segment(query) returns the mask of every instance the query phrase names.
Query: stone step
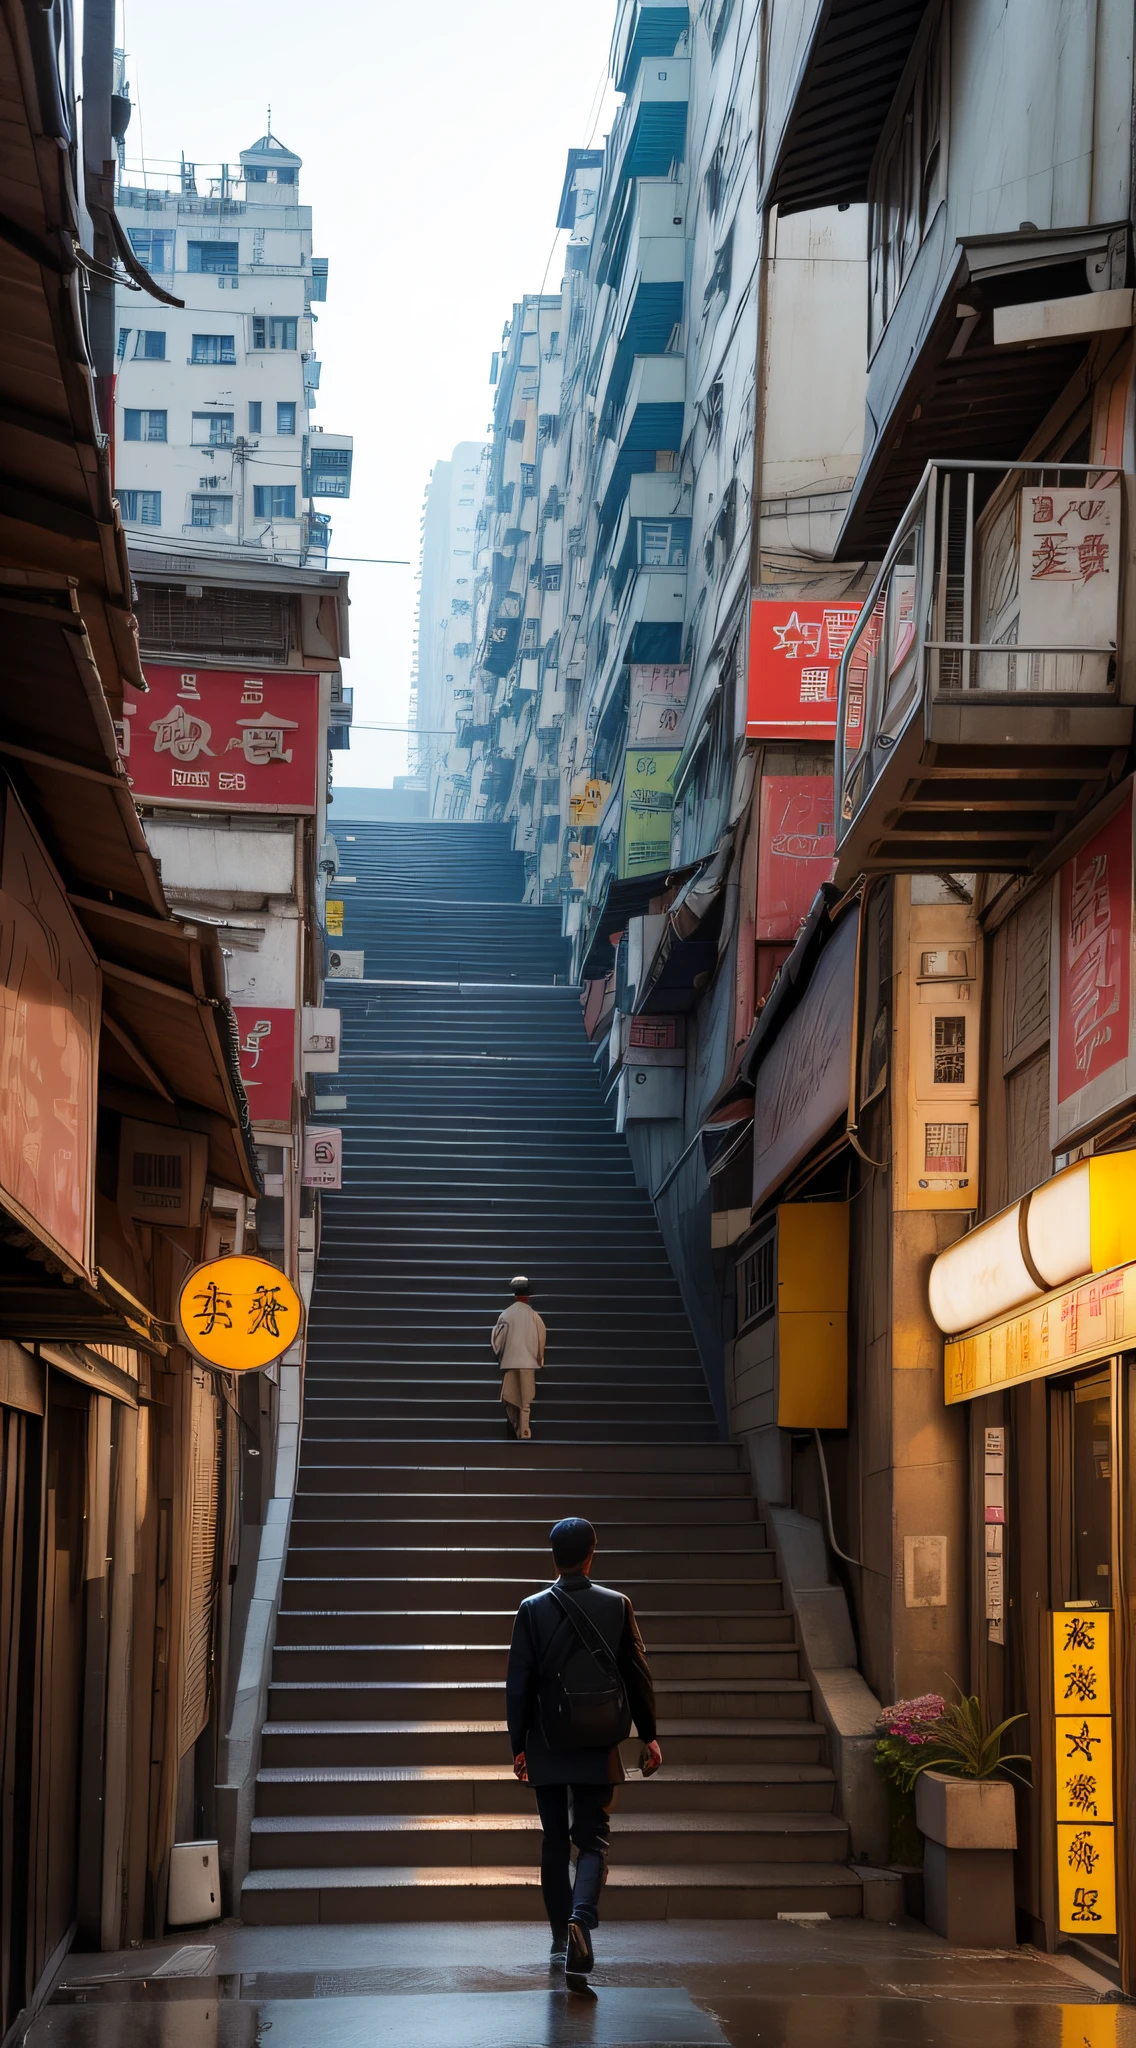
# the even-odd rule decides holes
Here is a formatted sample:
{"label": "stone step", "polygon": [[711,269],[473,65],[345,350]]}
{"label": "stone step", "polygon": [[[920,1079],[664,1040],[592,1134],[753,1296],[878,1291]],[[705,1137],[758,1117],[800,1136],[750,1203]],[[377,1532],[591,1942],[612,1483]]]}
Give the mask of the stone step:
{"label": "stone step", "polygon": [[[249,1925],[527,1919],[544,1919],[538,1872],[530,1867],[465,1866],[427,1868],[348,1866],[317,1871],[301,1869],[250,1872],[242,1891],[242,1919]],[[775,1863],[636,1866],[614,1863],[604,1893],[604,1920],[699,1918],[775,1919],[780,1912],[825,1912],[832,1918],[857,1916],[861,1911],[861,1880],[844,1864]]]}
{"label": "stone step", "polygon": [[[547,1549],[549,1522],[546,1515],[525,1520],[453,1519],[448,1515],[382,1518],[365,1511],[381,1504],[374,1496],[361,1503],[356,1496],[351,1509],[329,1520],[317,1515],[297,1514],[292,1523],[293,1543],[298,1550],[327,1547],[372,1551],[404,1550],[407,1555],[420,1555],[439,1544],[454,1555],[482,1557],[489,1551],[505,1563],[516,1551]],[[618,1522],[608,1519],[601,1525],[605,1556],[628,1540],[669,1564],[673,1553],[710,1553],[717,1559],[758,1553],[770,1557],[763,1524],[755,1520],[703,1523],[677,1516],[674,1521],[655,1524],[630,1518]]]}
{"label": "stone step", "polygon": [[[359,1677],[339,1680],[326,1677],[298,1680],[273,1678],[269,1688],[269,1711],[272,1719],[414,1717],[435,1720],[447,1711],[480,1720],[504,1711],[504,1682],[473,1679],[380,1679]],[[812,1711],[810,1683],[794,1676],[761,1678],[718,1678],[711,1676],[701,1679],[655,1680],[655,1694],[659,1716],[706,1719],[746,1716],[807,1719]]]}
{"label": "stone step", "polygon": [[[549,1583],[546,1570],[525,1579],[469,1578],[443,1573],[433,1577],[362,1577],[352,1580],[349,1591],[352,1606],[376,1612],[417,1610],[514,1611],[521,1601]],[[700,1600],[715,1615],[783,1612],[781,1582],[774,1578],[718,1578],[629,1581],[625,1576],[618,1582],[640,1615],[651,1604],[660,1617],[684,1611]],[[283,1611],[342,1606],[346,1590],[341,1576],[322,1573],[292,1574],[290,1550],[282,1601]]]}
{"label": "stone step", "polygon": [[[316,1720],[267,1720],[263,1730],[262,1760],[265,1767],[453,1765],[500,1763],[509,1746],[505,1720],[346,1720],[337,1716]],[[796,1763],[820,1764],[825,1761],[826,1741],[824,1729],[804,1719],[723,1717],[701,1721],[660,1719],[658,1736],[667,1760],[681,1765]],[[625,1765],[637,1764],[641,1746],[633,1738],[624,1751]]]}
{"label": "stone step", "polygon": [[[250,1867],[260,1870],[303,1867],[322,1869],[345,1864],[382,1866],[539,1865],[542,1829],[530,1795],[530,1812],[514,1815],[451,1815],[421,1814],[261,1816],[251,1823]],[[692,1814],[672,1813],[662,1806],[654,1813],[614,1813],[612,1823],[612,1860],[640,1865],[707,1865],[762,1862],[844,1863],[848,1852],[847,1826],[833,1815],[791,1812]]]}
{"label": "stone step", "polygon": [[[530,1814],[533,1792],[517,1781],[509,1764],[291,1767],[261,1769],[257,1779],[257,1812],[263,1815],[354,1813]],[[669,1748],[661,1777],[645,1781],[634,1767],[618,1793],[617,1810],[622,1815],[653,1812],[662,1794],[668,1811],[699,1815],[741,1812],[832,1813],[836,1782],[827,1766],[801,1763],[683,1765],[672,1762]]]}
{"label": "stone step", "polygon": [[[497,1648],[508,1644],[515,1611],[489,1608],[456,1611],[443,1608],[419,1610],[316,1608],[282,1607],[278,1617],[275,1642],[280,1647],[315,1645],[414,1647],[421,1644],[456,1643]],[[638,1620],[646,1642],[653,1646],[660,1640],[681,1640],[700,1650],[793,1646],[795,1639],[793,1618],[778,1607],[776,1611],[739,1611],[734,1613],[638,1611]]]}
{"label": "stone step", "polygon": [[[353,1643],[327,1644],[313,1634],[309,1640],[284,1644],[277,1638],[273,1662],[273,1677],[280,1682],[321,1683],[358,1683],[373,1680],[462,1684],[476,1682],[502,1686],[505,1680],[509,1644],[488,1645],[427,1642],[417,1644]],[[799,1658],[795,1646],[766,1647],[703,1643],[679,1647],[650,1642],[646,1645],[655,1681],[681,1681],[716,1687],[721,1680],[798,1678]]]}

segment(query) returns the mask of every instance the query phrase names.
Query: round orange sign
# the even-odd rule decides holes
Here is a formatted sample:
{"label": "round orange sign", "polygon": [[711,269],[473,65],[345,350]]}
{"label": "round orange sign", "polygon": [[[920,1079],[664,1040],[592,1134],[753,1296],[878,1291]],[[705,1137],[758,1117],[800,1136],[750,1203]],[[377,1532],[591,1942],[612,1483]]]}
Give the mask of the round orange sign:
{"label": "round orange sign", "polygon": [[304,1312],[297,1291],[280,1268],[252,1255],[233,1255],[201,1264],[189,1274],[180,1291],[178,1306],[179,1321],[185,1340],[197,1356],[212,1366],[231,1371],[261,1370],[285,1353],[299,1336]]}

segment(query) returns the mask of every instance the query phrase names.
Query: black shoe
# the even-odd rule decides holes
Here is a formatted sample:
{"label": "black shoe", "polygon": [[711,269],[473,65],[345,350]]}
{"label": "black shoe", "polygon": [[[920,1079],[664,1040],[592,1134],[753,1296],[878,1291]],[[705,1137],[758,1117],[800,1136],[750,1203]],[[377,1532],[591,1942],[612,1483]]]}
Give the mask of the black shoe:
{"label": "black shoe", "polygon": [[568,1930],[568,1949],[566,1971],[574,1975],[585,1975],[594,1968],[594,1956],[590,1931],[578,1921],[571,1920]]}
{"label": "black shoe", "polygon": [[564,1968],[567,1961],[569,1936],[566,1928],[562,1930],[553,1930],[550,1952],[550,1968]]}

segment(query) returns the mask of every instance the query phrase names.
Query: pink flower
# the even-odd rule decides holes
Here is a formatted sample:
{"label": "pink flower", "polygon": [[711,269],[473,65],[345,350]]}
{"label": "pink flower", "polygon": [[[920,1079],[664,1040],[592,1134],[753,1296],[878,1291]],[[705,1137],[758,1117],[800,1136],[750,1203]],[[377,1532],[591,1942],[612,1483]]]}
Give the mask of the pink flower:
{"label": "pink flower", "polygon": [[879,1731],[915,1746],[921,1745],[932,1739],[933,1726],[945,1710],[946,1703],[942,1695],[928,1694],[909,1700],[901,1700],[882,1710],[875,1724]]}

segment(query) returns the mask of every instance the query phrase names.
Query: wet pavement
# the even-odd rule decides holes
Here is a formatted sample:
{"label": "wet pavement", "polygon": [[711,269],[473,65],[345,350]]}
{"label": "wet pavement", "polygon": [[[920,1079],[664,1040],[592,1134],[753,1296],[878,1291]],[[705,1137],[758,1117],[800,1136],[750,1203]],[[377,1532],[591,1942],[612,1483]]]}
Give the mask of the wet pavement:
{"label": "wet pavement", "polygon": [[473,1923],[376,1927],[245,1928],[230,1924],[118,1956],[71,1955],[52,1999],[26,2035],[27,2048],[415,2048],[755,2048],[1136,2048],[1136,2010],[1082,1963],[1025,1949],[1010,1952],[953,1950],[915,1921],[889,1926],[846,1920],[804,1925],[763,1921],[617,1923],[600,1931],[592,1990],[581,1996],[547,1973],[547,1934],[536,1924]]}

